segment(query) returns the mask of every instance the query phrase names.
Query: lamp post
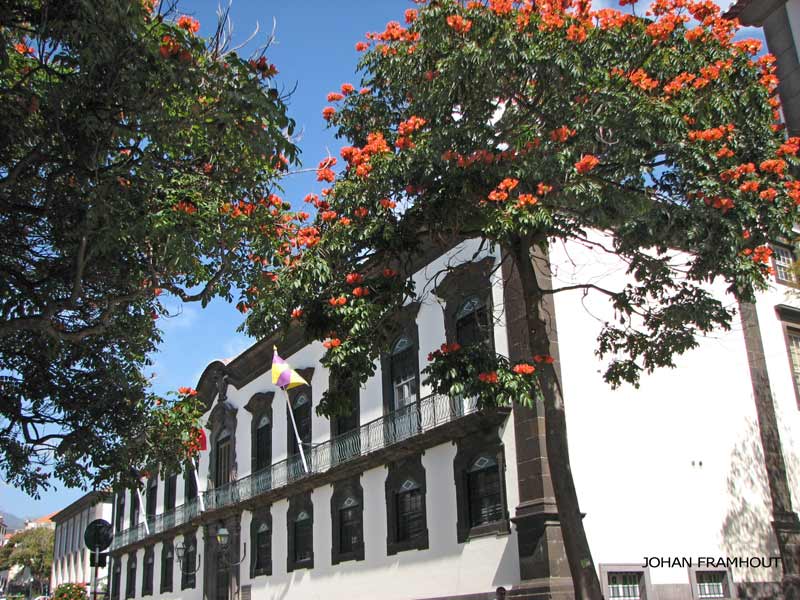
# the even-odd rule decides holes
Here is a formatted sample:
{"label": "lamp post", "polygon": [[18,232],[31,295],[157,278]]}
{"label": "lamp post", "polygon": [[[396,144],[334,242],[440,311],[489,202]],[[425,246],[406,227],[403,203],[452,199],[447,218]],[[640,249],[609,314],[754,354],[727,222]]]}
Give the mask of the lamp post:
{"label": "lamp post", "polygon": [[188,575],[193,575],[199,571],[200,567],[201,558],[199,554],[197,556],[197,561],[195,566],[194,564],[194,569],[187,569],[185,563],[184,558],[188,558],[186,552],[192,553],[196,550],[194,544],[191,544],[188,549],[184,545],[182,541],[175,546],[175,555],[182,573]]}
{"label": "lamp post", "polygon": [[230,554],[231,548],[229,547],[230,539],[230,534],[224,524],[220,523],[217,528],[216,536],[216,540],[220,548],[220,557],[228,567],[236,566],[242,563],[246,556],[246,541],[243,545],[243,554],[235,560],[232,559]]}

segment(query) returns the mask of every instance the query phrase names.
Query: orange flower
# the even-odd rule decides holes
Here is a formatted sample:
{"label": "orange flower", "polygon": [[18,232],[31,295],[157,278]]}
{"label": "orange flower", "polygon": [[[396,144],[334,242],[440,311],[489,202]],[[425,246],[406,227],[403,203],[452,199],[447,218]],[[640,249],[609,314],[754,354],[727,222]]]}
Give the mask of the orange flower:
{"label": "orange flower", "polygon": [[758,181],[751,180],[743,183],[739,186],[739,190],[746,193],[749,192],[757,192],[759,188],[759,184]]}
{"label": "orange flower", "polygon": [[184,387],[186,386],[178,388],[178,393],[185,396],[196,396],[198,391],[190,387]]}
{"label": "orange flower", "polygon": [[461,344],[454,342],[449,344],[445,343],[441,345],[440,350],[441,354],[447,354],[459,351],[461,348]]}
{"label": "orange flower", "polygon": [[649,77],[643,69],[639,68],[629,74],[628,77],[629,81],[635,86],[645,91],[649,91],[659,86],[658,81]]}
{"label": "orange flower", "polygon": [[342,100],[344,97],[343,95],[337,92],[330,92],[327,96],[327,101],[329,102],[333,102]]}
{"label": "orange flower", "polygon": [[777,197],[777,191],[773,188],[767,188],[760,193],[759,196],[761,199],[766,201],[771,202]]}
{"label": "orange flower", "polygon": [[294,308],[291,313],[291,317],[294,319],[298,319],[302,317],[304,311],[300,308]]}
{"label": "orange flower", "polygon": [[576,171],[580,174],[585,174],[591,171],[598,165],[600,161],[594,155],[588,154],[582,156],[580,160],[574,164]]}
{"label": "orange flower", "polygon": [[369,295],[369,288],[360,286],[353,289],[353,295],[359,298]]}
{"label": "orange flower", "polygon": [[525,206],[533,206],[537,204],[539,200],[535,195],[529,194],[520,194],[518,200],[518,206],[522,207]]}
{"label": "orange flower", "polygon": [[514,366],[512,370],[515,374],[529,375],[535,372],[536,368],[529,364],[525,363],[521,363]]}
{"label": "orange flower", "polygon": [[787,163],[781,159],[770,159],[762,162],[759,167],[762,172],[770,172],[780,176],[783,174],[787,167]]}
{"label": "orange flower", "polygon": [[354,86],[352,84],[348,83],[343,83],[341,86],[341,90],[344,95],[348,95],[354,92],[355,90]]}
{"label": "orange flower", "polygon": [[446,18],[446,22],[449,27],[458,33],[464,34],[469,32],[472,26],[472,21],[468,19],[465,19],[459,15],[451,15]]}
{"label": "orange flower", "polygon": [[567,29],[566,38],[570,41],[572,41],[577,43],[581,43],[585,41],[587,37],[586,28],[573,24]]}
{"label": "orange flower", "polygon": [[331,306],[336,307],[345,305],[347,303],[347,299],[344,295],[339,297],[333,297],[328,300],[328,302]]}
{"label": "orange flower", "polygon": [[555,360],[552,356],[546,355],[535,355],[533,358],[534,362],[539,363],[552,364],[556,361]]}
{"label": "orange flower", "polygon": [[177,20],[177,26],[193,34],[199,32],[200,25],[199,21],[191,17],[183,15]]}
{"label": "orange flower", "polygon": [[498,376],[496,371],[489,372],[483,372],[478,375],[479,380],[485,383],[489,383],[494,384],[498,382]]}
{"label": "orange flower", "polygon": [[365,51],[369,48],[369,44],[365,42],[361,41],[360,41],[355,44],[355,47],[356,51],[361,52]]}
{"label": "orange flower", "polygon": [[726,145],[723,145],[721,149],[716,153],[716,157],[720,159],[723,158],[729,158],[734,156],[734,152]]}
{"label": "orange flower", "polygon": [[368,209],[364,207],[359,207],[354,210],[354,215],[359,218],[363,218],[366,217],[368,213]]}
{"label": "orange flower", "polygon": [[351,273],[346,276],[345,280],[348,285],[357,285],[363,282],[364,278],[362,274],[356,273]]}
{"label": "orange flower", "polygon": [[407,9],[405,12],[405,19],[406,23],[410,24],[414,22],[417,18],[418,14],[417,10],[413,9]]}
{"label": "orange flower", "polygon": [[576,134],[575,130],[565,126],[562,126],[555,130],[550,133],[550,137],[552,141],[562,143],[567,141],[568,139]]}
{"label": "orange flower", "polygon": [[396,206],[396,202],[392,201],[387,198],[382,198],[379,202],[382,207],[388,210],[394,209]]}
{"label": "orange flower", "polygon": [[328,106],[323,109],[322,114],[323,118],[328,121],[333,117],[336,112],[335,108]]}
{"label": "orange flower", "polygon": [[341,340],[337,338],[333,338],[324,342],[323,341],[323,346],[328,349],[330,349],[338,347],[341,345]]}
{"label": "orange flower", "polygon": [[519,181],[513,178],[504,178],[498,186],[499,189],[506,191],[510,191],[514,189],[518,185]]}

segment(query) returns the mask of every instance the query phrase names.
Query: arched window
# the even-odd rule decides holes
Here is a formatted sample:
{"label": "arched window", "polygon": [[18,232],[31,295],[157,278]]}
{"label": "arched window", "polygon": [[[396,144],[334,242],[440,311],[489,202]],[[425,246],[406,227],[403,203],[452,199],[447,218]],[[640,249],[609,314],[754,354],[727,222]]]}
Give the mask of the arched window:
{"label": "arched window", "polygon": [[455,315],[455,341],[464,346],[481,343],[491,344],[491,330],[488,311],[485,303],[477,296],[470,296],[463,301]]}
{"label": "arched window", "polygon": [[428,533],[426,517],[426,476],[420,455],[416,455],[389,464],[387,478],[385,485],[387,514],[387,554],[391,555],[413,549],[428,549]]}
{"label": "arched window", "polygon": [[215,450],[216,456],[216,460],[214,478],[215,487],[220,487],[230,482],[231,459],[231,435],[228,429],[224,428],[217,437]]}
{"label": "arched window", "polygon": [[154,559],[154,548],[151,546],[145,549],[144,560],[142,588],[142,596],[152,595],[153,589]]}
{"label": "arched window", "polygon": [[267,415],[262,415],[258,422],[255,433],[255,470],[260,470],[269,467],[271,463],[271,451],[272,437],[271,439],[272,430],[271,421]]}
{"label": "arched window", "polygon": [[261,571],[265,570],[270,560],[271,556],[270,529],[267,523],[261,523],[258,528],[256,534],[256,538],[254,547],[256,554],[256,563],[255,567],[257,571]]}
{"label": "arched window", "polygon": [[309,513],[305,511],[301,511],[295,519],[294,526],[294,536],[295,540],[294,559],[295,563],[301,563],[310,560],[313,554],[313,522]]}
{"label": "arched window", "polygon": [[[307,392],[302,392],[297,395],[292,402],[292,409],[297,429],[297,434],[304,445],[304,450],[307,455],[307,448],[311,441],[311,403],[310,398]],[[293,427],[290,422],[288,426],[290,438],[290,454],[295,455],[299,454],[299,449],[297,443],[297,438],[294,433]]]}
{"label": "arched window", "polygon": [[414,344],[408,336],[404,335],[395,341],[392,347],[390,358],[390,373],[393,396],[393,405],[394,411],[417,401],[418,393],[418,363]]}
{"label": "arched window", "polygon": [[313,535],[314,506],[311,497],[311,492],[306,492],[290,498],[286,517],[288,538],[287,559],[287,572],[298,569],[314,568]]}
{"label": "arched window", "polygon": [[397,511],[396,536],[397,542],[407,542],[421,535],[425,528],[424,517],[423,493],[419,485],[412,479],[406,479],[396,495]]}
{"label": "arched window", "polygon": [[125,595],[126,599],[133,598],[135,597],[136,580],[136,553],[132,553],[128,555],[126,575],[126,591]]}
{"label": "arched window", "polygon": [[467,473],[467,480],[470,527],[475,527],[503,519],[504,513],[502,506],[502,497],[499,467],[496,460],[492,456],[482,455],[472,463]]}
{"label": "arched window", "polygon": [[171,541],[165,541],[162,546],[161,555],[160,586],[160,593],[172,592],[173,586],[173,570],[174,556],[173,545]]}

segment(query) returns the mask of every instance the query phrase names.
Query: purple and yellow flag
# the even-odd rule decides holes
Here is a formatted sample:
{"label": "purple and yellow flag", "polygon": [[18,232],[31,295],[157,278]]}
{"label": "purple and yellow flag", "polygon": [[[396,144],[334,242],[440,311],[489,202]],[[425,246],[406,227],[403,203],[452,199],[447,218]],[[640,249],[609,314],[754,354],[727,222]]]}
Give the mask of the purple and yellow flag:
{"label": "purple and yellow flag", "polygon": [[272,365],[272,383],[277,386],[287,390],[296,387],[309,384],[306,380],[290,367],[286,361],[277,354],[277,347],[274,347],[274,351]]}

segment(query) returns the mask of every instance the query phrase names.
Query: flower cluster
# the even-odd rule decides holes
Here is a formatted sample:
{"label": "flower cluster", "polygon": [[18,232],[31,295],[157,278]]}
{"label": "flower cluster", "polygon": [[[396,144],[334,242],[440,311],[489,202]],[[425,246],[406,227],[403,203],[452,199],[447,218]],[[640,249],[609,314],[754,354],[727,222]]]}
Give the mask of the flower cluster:
{"label": "flower cluster", "polygon": [[575,167],[576,171],[580,174],[586,174],[593,170],[600,162],[598,158],[591,154],[587,154],[582,156],[580,160],[575,163]]}
{"label": "flower cluster", "polygon": [[192,34],[198,33],[200,26],[199,21],[187,15],[183,15],[178,18],[177,22],[177,26],[182,29],[183,29]]}
{"label": "flower cluster", "polygon": [[464,18],[459,15],[451,15],[446,18],[446,22],[449,27],[458,33],[465,34],[469,32],[472,26],[472,21]]}
{"label": "flower cluster", "polygon": [[337,160],[335,157],[328,157],[319,162],[317,169],[317,181],[333,182],[335,179],[335,174],[331,167],[337,164]]}
{"label": "flower cluster", "polygon": [[391,151],[389,146],[381,132],[369,133],[367,137],[367,143],[361,148],[350,146],[341,149],[340,154],[344,160],[348,163],[348,169],[354,168],[357,175],[361,177],[367,177],[372,169],[370,161],[373,156],[383,153],[387,153]]}
{"label": "flower cluster", "polygon": [[457,352],[461,349],[461,345],[456,342],[451,343],[443,343],[440,348],[428,354],[427,358],[429,362],[446,355],[451,354]]}

